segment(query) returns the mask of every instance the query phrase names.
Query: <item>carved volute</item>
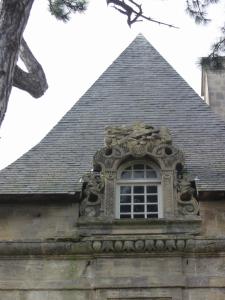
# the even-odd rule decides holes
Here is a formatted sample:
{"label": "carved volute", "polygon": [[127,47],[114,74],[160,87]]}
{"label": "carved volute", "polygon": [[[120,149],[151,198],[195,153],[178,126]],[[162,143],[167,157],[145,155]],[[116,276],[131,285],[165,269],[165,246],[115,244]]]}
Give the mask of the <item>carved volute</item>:
{"label": "carved volute", "polygon": [[116,188],[117,174],[118,168],[125,162],[139,160],[150,161],[159,167],[161,175],[163,210],[163,218],[173,218],[198,214],[198,204],[195,197],[195,187],[187,177],[184,171],[184,153],[172,145],[172,140],[170,132],[167,127],[155,128],[152,126],[141,123],[137,123],[132,126],[121,126],[107,127],[105,131],[105,146],[97,151],[93,158],[93,172],[83,175],[83,190],[80,211],[80,216],[115,219]]}

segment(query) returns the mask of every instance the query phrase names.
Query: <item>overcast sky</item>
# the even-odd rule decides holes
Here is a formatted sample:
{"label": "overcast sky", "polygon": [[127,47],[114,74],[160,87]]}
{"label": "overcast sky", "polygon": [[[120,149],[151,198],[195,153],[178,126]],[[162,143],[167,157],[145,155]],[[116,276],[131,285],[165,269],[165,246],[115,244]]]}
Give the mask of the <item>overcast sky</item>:
{"label": "overcast sky", "polygon": [[31,49],[44,68],[48,80],[49,88],[45,95],[39,99],[34,99],[26,93],[14,88],[11,95],[7,113],[0,132],[0,169],[8,165],[40,141],[60,119],[75,103],[90,86],[130,43],[140,31],[158,51],[189,84],[200,95],[201,79],[201,70],[197,65],[198,58],[209,53],[211,44],[219,35],[219,28],[223,25],[224,11],[224,1],[210,9],[210,15],[214,21],[208,26],[197,26],[185,13],[185,0],[139,0],[143,5],[143,9],[146,15],[174,25],[180,29],[173,29],[146,21],[136,24],[130,29],[127,25],[125,17],[111,8],[107,8],[105,0],[89,0],[88,10],[84,14],[74,15],[70,22],[65,24],[54,19],[47,10],[47,0],[36,0],[24,36]]}

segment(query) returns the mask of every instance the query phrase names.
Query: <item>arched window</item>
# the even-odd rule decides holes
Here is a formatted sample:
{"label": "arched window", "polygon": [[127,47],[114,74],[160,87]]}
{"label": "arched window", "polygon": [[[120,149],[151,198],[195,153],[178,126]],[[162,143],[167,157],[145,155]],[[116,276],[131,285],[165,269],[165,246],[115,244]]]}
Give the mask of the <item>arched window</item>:
{"label": "arched window", "polygon": [[138,161],[134,161],[123,165],[119,169],[117,175],[117,192],[116,213],[116,217],[122,219],[137,219],[162,218],[161,184],[161,179],[160,172],[158,168],[155,164]]}

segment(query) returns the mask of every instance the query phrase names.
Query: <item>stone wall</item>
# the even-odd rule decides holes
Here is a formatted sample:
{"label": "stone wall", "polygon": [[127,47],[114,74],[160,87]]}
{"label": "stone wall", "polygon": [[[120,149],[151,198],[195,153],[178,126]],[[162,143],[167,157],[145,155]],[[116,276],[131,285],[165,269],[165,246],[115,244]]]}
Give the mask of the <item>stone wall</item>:
{"label": "stone wall", "polygon": [[217,201],[212,200],[214,201],[208,201],[200,202],[200,207],[202,222],[202,235],[208,236],[221,237],[219,236],[225,237],[225,200]]}
{"label": "stone wall", "polygon": [[64,237],[68,235],[74,234],[75,229],[74,225],[77,219],[78,213],[78,204],[64,203],[45,203],[41,204],[29,203],[12,203],[10,204],[1,204],[0,209],[0,240],[15,240],[44,239],[58,237]]}
{"label": "stone wall", "polygon": [[111,256],[105,257],[86,258],[82,257],[77,258],[69,257],[53,257],[21,259],[5,259],[1,261],[0,268],[0,299],[13,300],[96,300],[141,300],[212,300],[224,300],[225,290],[225,279],[224,275],[225,257],[211,257],[193,256],[182,257],[178,255],[173,256],[169,255],[161,255],[161,257],[151,256],[141,254],[136,257]]}
{"label": "stone wall", "polygon": [[[171,227],[171,222],[158,221],[150,231],[152,224],[147,224],[132,225],[132,230],[128,230],[128,223],[123,229],[121,224],[117,224],[116,230],[105,230],[105,225],[94,224],[82,231],[83,222],[78,223],[78,205],[74,203],[39,203],[1,204],[0,232],[1,236],[0,247],[0,299],[9,300],[171,300],[225,300],[225,236],[224,219],[225,205],[224,201],[203,201],[200,205],[202,224],[198,233],[191,227],[187,227],[186,231],[182,229],[185,223],[176,222],[169,230],[165,230],[165,226]],[[164,228],[161,232],[159,226]]]}

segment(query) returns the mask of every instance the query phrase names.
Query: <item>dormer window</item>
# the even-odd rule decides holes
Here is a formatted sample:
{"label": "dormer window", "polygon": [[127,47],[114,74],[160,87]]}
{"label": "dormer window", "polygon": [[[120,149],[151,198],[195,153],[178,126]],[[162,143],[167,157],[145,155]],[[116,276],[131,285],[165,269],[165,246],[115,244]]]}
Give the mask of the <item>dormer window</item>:
{"label": "dormer window", "polygon": [[115,219],[148,219],[149,221],[162,218],[168,220],[182,217],[186,215],[188,219],[190,215],[196,216],[199,210],[199,206],[195,196],[195,191],[193,185],[188,177],[186,177],[184,170],[184,156],[182,151],[172,145],[172,141],[170,133],[166,127],[156,128],[152,126],[141,123],[137,123],[132,126],[115,126],[106,128],[105,146],[97,151],[93,158],[93,172],[86,173],[83,177],[83,187],[81,195],[80,215],[85,217],[98,218],[101,220],[107,220],[111,222]]}
{"label": "dormer window", "polygon": [[157,167],[153,164],[142,161],[134,161],[136,162],[131,162],[120,167],[117,174],[117,190],[116,213],[116,218],[124,219],[138,219],[161,218],[162,216],[161,186],[161,178],[160,173]]}

